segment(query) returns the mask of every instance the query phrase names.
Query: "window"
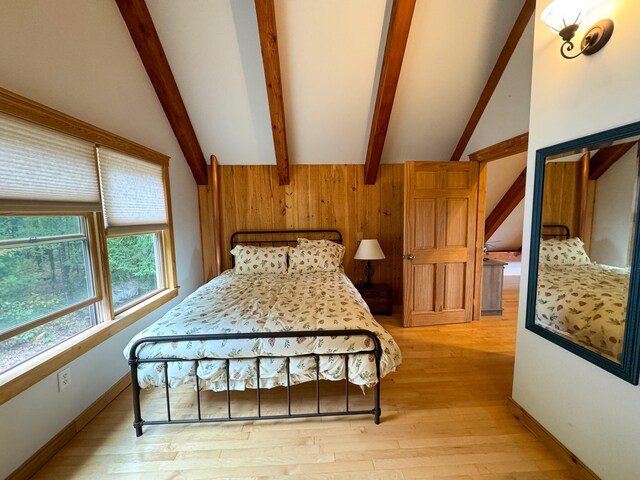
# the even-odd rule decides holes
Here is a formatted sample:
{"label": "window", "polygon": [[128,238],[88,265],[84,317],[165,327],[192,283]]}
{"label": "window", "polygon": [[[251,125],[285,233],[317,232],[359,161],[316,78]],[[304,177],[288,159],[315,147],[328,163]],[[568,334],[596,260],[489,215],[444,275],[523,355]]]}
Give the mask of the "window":
{"label": "window", "polygon": [[25,360],[83,331],[97,323],[96,304],[98,300],[93,280],[93,272],[86,218],[77,216],[0,216],[0,373]]}
{"label": "window", "polygon": [[138,300],[146,298],[164,287],[162,272],[161,248],[159,244],[159,233],[113,237],[108,239],[107,244],[111,282],[112,298],[114,311],[118,312]]}
{"label": "window", "polygon": [[112,306],[116,314],[165,287],[163,244],[168,233],[168,212],[164,177],[165,173],[161,165],[150,163],[110,149],[100,147],[98,153],[98,159],[103,205],[104,221],[106,228]]}
{"label": "window", "polygon": [[[81,340],[95,334],[105,338],[118,331],[177,294],[170,210],[168,176],[168,157],[0,89],[0,388],[5,386],[3,372],[75,337]],[[73,355],[77,356],[84,351],[74,347]]]}

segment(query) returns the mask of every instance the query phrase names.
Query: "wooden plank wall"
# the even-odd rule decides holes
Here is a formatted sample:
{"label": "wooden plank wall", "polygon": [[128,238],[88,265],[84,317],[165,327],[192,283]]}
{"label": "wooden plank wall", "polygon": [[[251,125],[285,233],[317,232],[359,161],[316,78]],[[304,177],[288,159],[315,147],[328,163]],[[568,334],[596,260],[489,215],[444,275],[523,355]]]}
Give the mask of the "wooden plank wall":
{"label": "wooden plank wall", "polygon": [[217,226],[220,222],[219,187],[219,166],[215,156],[211,156],[211,165],[207,165],[208,185],[198,185],[199,212],[200,216],[201,234],[201,242],[203,266],[203,281],[206,283],[221,273],[220,269],[222,252],[220,232]]}
{"label": "wooden plank wall", "polygon": [[567,225],[570,229],[572,237],[580,236],[581,204],[581,194],[582,162],[549,162],[545,167],[542,219],[542,224],[560,224]]}
{"label": "wooden plank wall", "polygon": [[374,282],[392,284],[395,305],[402,303],[403,198],[404,165],[383,164],[380,170],[380,176],[376,185],[364,185],[364,165],[290,165],[291,185],[279,186],[276,166],[261,165],[251,166],[220,166],[220,204],[222,231],[222,269],[230,269],[229,240],[232,232],[242,230],[337,229],[342,232],[347,250],[344,261],[345,271],[355,284],[363,278],[364,263],[353,260],[359,239],[377,237],[386,256],[386,260],[374,262],[375,272]]}
{"label": "wooden plank wall", "polygon": [[213,220],[213,194],[211,178],[212,178],[212,168],[209,164],[207,167],[207,173],[209,181],[207,185],[198,185],[199,214],[201,231],[201,242],[203,265],[203,281],[206,282],[214,278],[217,274],[215,263],[215,246],[214,242],[215,228],[215,223]]}

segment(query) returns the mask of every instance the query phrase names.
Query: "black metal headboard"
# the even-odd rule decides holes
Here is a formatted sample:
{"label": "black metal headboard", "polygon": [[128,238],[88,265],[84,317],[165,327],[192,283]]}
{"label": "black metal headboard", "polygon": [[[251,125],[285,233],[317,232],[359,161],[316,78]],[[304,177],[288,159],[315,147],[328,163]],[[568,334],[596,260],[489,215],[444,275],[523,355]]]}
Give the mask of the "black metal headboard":
{"label": "black metal headboard", "polygon": [[541,237],[544,239],[560,238],[561,239],[569,239],[571,236],[569,227],[565,225],[559,224],[543,224],[541,232]]}
{"label": "black metal headboard", "polygon": [[[232,250],[237,245],[270,246],[297,246],[297,238],[307,238],[311,240],[315,240],[326,239],[341,244],[343,243],[343,238],[341,232],[335,229],[325,230],[301,229],[303,230],[283,230],[261,231],[241,231],[235,232],[231,235],[230,244]],[[231,255],[232,267],[234,266],[234,257]]]}

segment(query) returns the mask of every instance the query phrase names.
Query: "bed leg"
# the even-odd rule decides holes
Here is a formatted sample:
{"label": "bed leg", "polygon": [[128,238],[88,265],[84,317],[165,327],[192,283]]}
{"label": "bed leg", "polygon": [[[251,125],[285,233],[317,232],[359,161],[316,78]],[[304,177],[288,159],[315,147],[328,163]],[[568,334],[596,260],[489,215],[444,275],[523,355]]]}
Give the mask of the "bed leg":
{"label": "bed leg", "polygon": [[143,435],[142,425],[141,422],[134,422],[134,428],[136,433],[136,437],[139,437]]}
{"label": "bed leg", "polygon": [[378,381],[375,387],[374,396],[374,408],[373,412],[374,416],[374,422],[376,425],[380,424],[381,411],[380,404],[380,381]]}
{"label": "bed leg", "polygon": [[138,437],[142,436],[143,432],[142,428],[143,422],[141,416],[140,397],[140,393],[141,389],[139,385],[137,371],[137,361],[129,359],[129,363],[131,371],[131,381],[132,393],[134,416],[134,420],[133,424],[137,438]]}
{"label": "bed leg", "polygon": [[374,397],[374,422],[376,425],[380,424],[381,411],[380,402],[381,378],[381,365],[382,350],[380,342],[378,338],[374,336],[375,348],[374,353],[376,369],[377,382],[375,386]]}

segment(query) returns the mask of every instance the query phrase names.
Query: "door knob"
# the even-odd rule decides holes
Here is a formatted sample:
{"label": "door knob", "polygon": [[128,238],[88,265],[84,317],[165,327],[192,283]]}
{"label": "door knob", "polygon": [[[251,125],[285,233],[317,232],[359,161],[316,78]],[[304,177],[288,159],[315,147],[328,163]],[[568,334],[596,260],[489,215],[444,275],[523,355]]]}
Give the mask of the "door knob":
{"label": "door knob", "polygon": [[411,260],[415,259],[415,256],[412,254],[407,254],[402,256],[404,257],[402,258],[406,259]]}

